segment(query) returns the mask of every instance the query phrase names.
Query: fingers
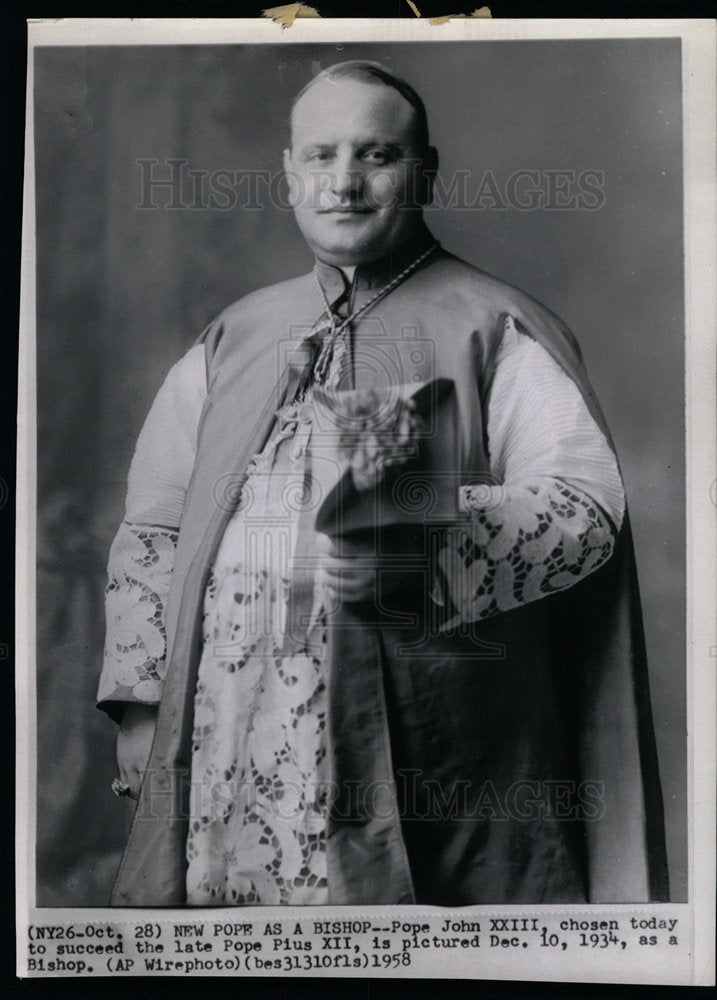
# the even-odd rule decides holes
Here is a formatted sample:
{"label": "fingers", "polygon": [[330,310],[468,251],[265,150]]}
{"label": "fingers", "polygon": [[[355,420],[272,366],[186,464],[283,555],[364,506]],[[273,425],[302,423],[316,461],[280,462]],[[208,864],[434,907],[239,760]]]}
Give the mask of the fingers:
{"label": "fingers", "polygon": [[362,586],[348,586],[344,584],[339,584],[336,586],[329,586],[327,589],[332,599],[338,603],[344,602],[349,603],[363,601],[372,600],[375,592],[373,586],[368,585]]}
{"label": "fingers", "polygon": [[323,583],[332,598],[336,600],[351,602],[372,599],[375,593],[376,585],[376,569],[358,569],[334,564],[323,568]]}
{"label": "fingers", "polygon": [[117,761],[121,779],[129,788],[128,797],[137,800],[150,755],[156,721],[156,708],[142,705],[131,705],[126,711],[118,734],[117,745]]}
{"label": "fingers", "polygon": [[320,555],[333,556],[337,554],[337,547],[334,541],[328,536],[321,533],[316,533],[316,550]]}
{"label": "fingers", "polygon": [[138,800],[142,782],[142,777],[138,771],[134,770],[129,776],[126,782],[130,788],[128,795],[128,797],[136,801]]}
{"label": "fingers", "polygon": [[127,793],[127,797],[137,800],[139,795],[144,773],[143,769],[146,767],[146,762],[133,742],[120,735],[117,746],[117,761],[120,778],[125,785],[129,786],[130,791]]}
{"label": "fingers", "polygon": [[322,558],[320,565],[322,569],[326,572],[346,574],[346,575],[375,573],[377,567],[373,561],[369,560],[362,560],[360,561],[355,558],[342,558],[331,555],[327,555]]}
{"label": "fingers", "polygon": [[142,780],[142,776],[137,768],[131,765],[124,765],[118,761],[119,767],[120,777],[123,783],[130,787],[126,797],[136,800],[138,799]]}

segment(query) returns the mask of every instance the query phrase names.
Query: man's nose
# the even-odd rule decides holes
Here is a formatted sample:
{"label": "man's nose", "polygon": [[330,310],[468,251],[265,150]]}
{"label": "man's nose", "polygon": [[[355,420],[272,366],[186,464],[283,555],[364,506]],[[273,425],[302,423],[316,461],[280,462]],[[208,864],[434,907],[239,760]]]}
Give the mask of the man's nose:
{"label": "man's nose", "polygon": [[355,196],[362,193],[364,182],[364,173],[357,161],[349,157],[336,161],[333,168],[332,187],[334,194],[340,197]]}

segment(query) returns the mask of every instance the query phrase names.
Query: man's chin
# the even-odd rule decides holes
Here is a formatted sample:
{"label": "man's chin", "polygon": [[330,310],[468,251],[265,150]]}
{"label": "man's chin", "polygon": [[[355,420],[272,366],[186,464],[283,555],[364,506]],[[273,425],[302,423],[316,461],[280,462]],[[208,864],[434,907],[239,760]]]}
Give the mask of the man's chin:
{"label": "man's chin", "polygon": [[350,239],[348,232],[345,238],[339,239],[327,239],[308,241],[316,256],[326,263],[336,266],[355,266],[368,263],[382,257],[391,250],[391,234],[364,234],[354,231]]}
{"label": "man's chin", "polygon": [[370,263],[383,257],[409,238],[420,216],[391,224],[377,214],[356,212],[352,214],[329,215],[302,219],[297,215],[297,220],[308,245],[319,259],[334,266],[347,267]]}

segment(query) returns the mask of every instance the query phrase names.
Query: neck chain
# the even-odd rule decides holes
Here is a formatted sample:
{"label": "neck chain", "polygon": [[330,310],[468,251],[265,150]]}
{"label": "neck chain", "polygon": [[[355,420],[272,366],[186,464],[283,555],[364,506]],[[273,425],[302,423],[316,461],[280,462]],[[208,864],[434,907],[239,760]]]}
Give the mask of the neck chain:
{"label": "neck chain", "polygon": [[440,246],[436,241],[431,247],[416,258],[401,272],[391,281],[381,289],[361,307],[353,312],[339,324],[317,275],[316,269],[312,272],[324,304],[325,309],[331,324],[331,329],[325,337],[317,360],[314,369],[314,378],[320,385],[327,373],[333,352],[333,348],[338,338],[348,327],[351,323],[388,294],[404,280],[427,258]]}

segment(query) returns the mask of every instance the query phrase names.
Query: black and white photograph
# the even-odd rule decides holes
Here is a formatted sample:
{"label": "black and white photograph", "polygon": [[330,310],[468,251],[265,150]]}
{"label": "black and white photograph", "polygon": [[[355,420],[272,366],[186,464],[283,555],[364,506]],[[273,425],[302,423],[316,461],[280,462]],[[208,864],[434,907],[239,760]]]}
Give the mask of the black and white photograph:
{"label": "black and white photograph", "polygon": [[[445,35],[313,28],[298,23],[204,42],[189,29],[172,41],[87,35],[31,46],[33,269],[25,287],[25,353],[28,477],[30,593],[25,711],[27,898],[32,915],[24,975],[176,973],[187,949],[156,917],[205,921],[207,973],[282,971],[345,974],[359,955],[373,975],[415,974],[421,949],[455,949],[465,976],[480,978],[479,957],[548,960],[604,962],[602,968],[644,970],[663,961],[688,971],[695,883],[693,708],[702,697],[690,680],[693,657],[709,668],[709,638],[696,645],[690,543],[690,469],[699,476],[712,461],[691,453],[690,350],[712,367],[714,332],[695,327],[686,217],[686,29],[500,37],[457,22]],[[59,911],[107,926],[102,944],[48,961],[40,922]],[[368,944],[335,944],[347,962],[299,964],[301,920],[317,934],[362,931]],[[128,947],[111,932],[130,918],[151,921]],[[228,947],[248,918],[255,923],[251,945]],[[708,606],[714,576],[710,554],[703,575]]]}

